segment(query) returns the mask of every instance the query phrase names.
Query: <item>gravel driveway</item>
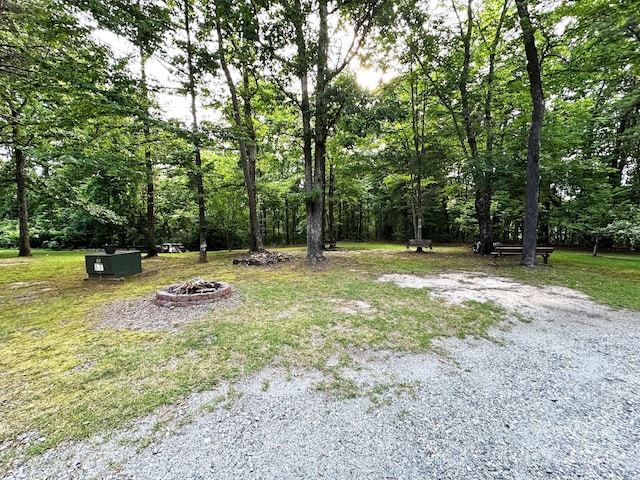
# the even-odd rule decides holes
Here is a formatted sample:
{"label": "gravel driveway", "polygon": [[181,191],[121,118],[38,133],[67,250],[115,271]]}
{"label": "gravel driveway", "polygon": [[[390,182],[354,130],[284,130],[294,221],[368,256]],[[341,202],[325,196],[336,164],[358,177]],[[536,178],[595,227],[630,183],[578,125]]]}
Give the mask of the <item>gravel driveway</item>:
{"label": "gravel driveway", "polygon": [[408,288],[430,288],[419,292],[456,303],[467,299],[496,301],[513,313],[510,320],[492,332],[496,341],[472,339],[440,341],[446,355],[360,351],[352,353],[359,367],[343,368],[339,375],[358,384],[357,398],[336,400],[313,387],[323,380],[321,372],[284,372],[269,368],[241,383],[191,397],[182,405],[163,409],[123,431],[77,444],[65,444],[4,475],[6,479],[496,479],[640,479],[640,313],[608,309],[569,289],[525,286],[507,280],[460,273],[427,278],[404,275],[385,276],[379,279]]}

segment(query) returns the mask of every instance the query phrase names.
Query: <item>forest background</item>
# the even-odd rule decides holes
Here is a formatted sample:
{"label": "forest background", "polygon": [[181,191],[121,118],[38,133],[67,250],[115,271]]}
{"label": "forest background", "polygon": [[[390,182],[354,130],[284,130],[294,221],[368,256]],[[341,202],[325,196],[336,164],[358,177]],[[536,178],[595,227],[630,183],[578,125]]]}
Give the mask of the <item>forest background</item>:
{"label": "forest background", "polygon": [[[107,245],[144,246],[152,255],[161,242],[181,242],[206,261],[206,250],[299,244],[315,240],[405,240],[424,237],[439,241],[522,241],[525,214],[527,151],[532,108],[522,30],[515,3],[528,6],[541,69],[546,113],[540,143],[538,243],[633,248],[640,240],[640,4],[633,0],[530,1],[492,0],[436,1],[208,0],[0,0],[0,248],[17,248],[20,255],[29,255],[31,247],[59,249]],[[182,118],[166,107],[166,98],[182,99],[188,114]],[[162,78],[149,71],[159,63],[171,74]]]}

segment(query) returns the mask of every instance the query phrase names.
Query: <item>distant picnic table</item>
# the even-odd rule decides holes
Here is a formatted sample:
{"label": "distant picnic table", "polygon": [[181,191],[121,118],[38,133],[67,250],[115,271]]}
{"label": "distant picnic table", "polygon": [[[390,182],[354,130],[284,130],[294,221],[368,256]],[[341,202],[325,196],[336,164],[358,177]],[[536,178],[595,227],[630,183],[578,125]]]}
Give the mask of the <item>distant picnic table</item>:
{"label": "distant picnic table", "polygon": [[432,251],[433,249],[432,244],[432,240],[428,239],[410,239],[407,243],[406,248],[408,249],[411,247],[417,247],[416,251],[420,252],[423,251],[422,248],[428,248]]}
{"label": "distant picnic table", "polygon": [[161,246],[161,251],[164,253],[182,253],[186,251],[185,246],[181,243],[163,243]]}
{"label": "distant picnic table", "polygon": [[[492,256],[497,257],[507,256],[514,255],[522,255],[523,251],[523,247],[520,245],[502,245],[494,247],[494,249],[491,253]],[[536,255],[541,256],[544,264],[548,264],[548,257],[554,252],[554,247],[550,246],[536,246]]]}

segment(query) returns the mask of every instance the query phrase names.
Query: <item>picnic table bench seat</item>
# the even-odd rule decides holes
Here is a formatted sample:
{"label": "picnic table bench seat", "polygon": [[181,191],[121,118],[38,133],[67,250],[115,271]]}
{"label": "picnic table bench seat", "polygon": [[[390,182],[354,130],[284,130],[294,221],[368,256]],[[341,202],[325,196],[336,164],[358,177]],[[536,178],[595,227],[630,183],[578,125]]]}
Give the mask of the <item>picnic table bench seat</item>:
{"label": "picnic table bench seat", "polygon": [[[507,256],[514,255],[522,255],[523,251],[523,247],[520,245],[504,245],[502,246],[496,246],[491,253],[492,256],[497,257]],[[536,255],[543,257],[543,263],[546,264],[548,263],[548,257],[554,252],[554,247],[550,246],[536,246]]]}
{"label": "picnic table bench seat", "polygon": [[336,250],[337,248],[337,241],[335,240],[326,240],[322,242],[322,248],[325,250]]}

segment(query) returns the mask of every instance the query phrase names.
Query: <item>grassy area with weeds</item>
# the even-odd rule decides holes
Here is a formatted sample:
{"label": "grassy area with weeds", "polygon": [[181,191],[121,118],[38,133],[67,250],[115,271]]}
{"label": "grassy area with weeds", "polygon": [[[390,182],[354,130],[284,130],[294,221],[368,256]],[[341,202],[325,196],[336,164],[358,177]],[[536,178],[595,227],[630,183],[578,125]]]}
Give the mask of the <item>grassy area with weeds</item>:
{"label": "grassy area with weeds", "polygon": [[507,276],[523,282],[535,284],[548,284],[568,287],[584,293],[599,302],[618,308],[627,308],[640,311],[640,255],[604,253],[594,257],[591,253],[574,251],[556,251],[550,256],[550,267],[543,266],[533,269],[524,268],[518,265],[518,261],[514,257],[504,262],[496,258],[496,266],[493,272],[497,275]]}
{"label": "grassy area with weeds", "polygon": [[[354,348],[419,352],[430,349],[434,337],[486,337],[489,328],[502,318],[502,311],[493,305],[473,301],[462,306],[446,305],[422,292],[376,281],[382,273],[408,273],[431,276],[444,271],[468,271],[513,278],[526,283],[562,285],[577,289],[606,304],[640,310],[640,255],[602,255],[595,258],[585,253],[556,251],[550,258],[551,265],[528,270],[520,266],[517,259],[493,259],[473,255],[468,247],[436,246],[433,253],[418,254],[400,245],[364,244],[340,244],[337,252],[326,252],[327,260],[314,268],[305,262],[303,249],[282,249],[294,254],[294,261],[264,268],[231,265],[241,252],[210,252],[208,264],[199,264],[197,253],[176,254],[143,260],[143,273],[117,282],[85,280],[84,252],[35,252],[31,258],[17,258],[14,251],[0,251],[0,448],[0,470],[18,454],[36,454],[67,439],[80,439],[124,425],[129,420],[152,412],[160,406],[172,404],[192,393],[212,389],[224,381],[232,381],[272,364],[285,368],[321,368],[329,379],[318,387],[346,399],[356,394],[354,385],[326,365],[333,357],[345,364]],[[96,327],[96,313],[108,302],[148,296],[161,287],[195,277],[231,282],[239,299],[231,308],[214,308],[200,320],[181,326],[177,331],[149,331]]]}

